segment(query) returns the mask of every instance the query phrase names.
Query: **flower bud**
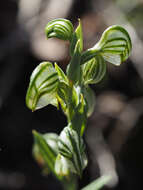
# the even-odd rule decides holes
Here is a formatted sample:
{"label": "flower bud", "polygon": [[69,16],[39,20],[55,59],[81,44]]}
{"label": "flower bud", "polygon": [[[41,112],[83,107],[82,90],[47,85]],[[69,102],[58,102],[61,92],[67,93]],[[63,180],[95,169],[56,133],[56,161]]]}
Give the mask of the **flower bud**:
{"label": "flower bud", "polygon": [[65,19],[56,19],[51,21],[46,25],[46,26],[45,30],[47,38],[51,38],[55,37],[59,39],[65,40],[69,40],[70,41],[72,37],[73,31],[73,26],[71,22],[69,20]]}

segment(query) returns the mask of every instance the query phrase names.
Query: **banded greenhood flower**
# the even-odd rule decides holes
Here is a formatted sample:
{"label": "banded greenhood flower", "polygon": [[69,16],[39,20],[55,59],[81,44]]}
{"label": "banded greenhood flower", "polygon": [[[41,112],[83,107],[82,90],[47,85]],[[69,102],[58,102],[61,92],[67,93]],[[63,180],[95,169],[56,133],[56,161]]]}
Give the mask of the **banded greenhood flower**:
{"label": "banded greenhood flower", "polygon": [[68,168],[70,168],[72,173],[74,173],[80,176],[80,177],[82,176],[82,172],[85,167],[86,167],[87,163],[87,159],[85,153],[85,147],[82,139],[77,133],[77,132],[68,126],[64,128],[59,137],[59,139],[58,146],[60,155],[61,155],[67,159],[66,164],[69,164]]}
{"label": "banded greenhood flower", "polygon": [[94,57],[98,56],[96,55],[102,55],[105,60],[117,66],[119,65],[128,58],[131,52],[132,46],[131,40],[129,34],[122,26],[114,25],[105,30],[101,38],[97,44],[83,53],[81,59],[81,64],[83,64]]}
{"label": "banded greenhood flower", "polygon": [[106,65],[104,60],[102,56],[101,55],[97,55],[97,56],[93,58],[87,62],[82,66],[82,80],[84,84],[84,85],[91,84],[95,84],[101,81],[104,76],[106,72]]}
{"label": "banded greenhood flower", "polygon": [[59,81],[58,74],[54,67],[53,67],[52,63],[48,62],[43,62],[37,66],[33,72],[30,79],[30,83],[27,91],[26,98],[26,103],[29,109],[30,109],[33,111],[34,111],[41,108],[46,106],[49,104],[51,104],[55,106],[58,106],[58,102],[56,97],[56,93]]}
{"label": "banded greenhood flower", "polygon": [[53,20],[49,22],[46,26],[45,31],[47,38],[53,38],[53,37],[63,40],[67,40],[71,41],[73,33],[73,27],[72,23],[69,20],[65,19],[60,18]]}

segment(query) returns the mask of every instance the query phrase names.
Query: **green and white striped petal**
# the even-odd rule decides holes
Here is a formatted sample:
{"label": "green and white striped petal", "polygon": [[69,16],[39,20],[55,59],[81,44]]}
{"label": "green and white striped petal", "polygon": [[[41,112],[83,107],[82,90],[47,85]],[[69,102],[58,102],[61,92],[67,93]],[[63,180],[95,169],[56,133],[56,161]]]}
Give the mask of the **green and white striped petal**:
{"label": "green and white striped petal", "polygon": [[106,72],[106,65],[104,60],[102,56],[98,55],[97,56],[93,58],[82,66],[82,78],[84,85],[91,84],[95,84],[101,81],[104,76]]}
{"label": "green and white striped petal", "polygon": [[55,162],[55,171],[57,175],[61,176],[65,176],[67,177],[71,175],[71,173],[76,173],[76,171],[74,169],[73,163],[68,159],[64,156],[63,156],[60,154],[58,154],[58,155]]}
{"label": "green and white striped petal", "polygon": [[129,57],[132,47],[131,41],[130,37],[128,33],[124,28],[120,26],[115,25],[106,29],[103,34],[100,40],[92,49],[95,49],[100,51],[102,56],[103,56],[105,60],[115,65],[119,65]]}
{"label": "green and white striped petal", "polygon": [[72,23],[69,20],[65,19],[59,18],[54,20],[53,20],[49,22],[46,26],[45,30],[47,38],[51,38],[55,37],[63,40],[69,40],[69,42],[72,38],[73,32],[73,27]]}
{"label": "green and white striped petal", "polygon": [[80,137],[79,136],[76,131],[69,127],[65,127],[61,133],[59,137],[58,148],[59,146],[59,153],[70,161],[71,165],[70,168],[74,168],[73,169],[71,172],[78,174],[81,178],[82,175],[82,172],[85,167],[86,167],[87,163],[87,159],[85,155],[85,147],[82,138]]}
{"label": "green and white striped petal", "polygon": [[122,27],[121,26],[113,25],[105,30],[101,38],[97,44],[91,48],[82,53],[81,60],[81,64],[85,64],[85,63],[93,58],[98,55],[101,55],[107,61],[113,64],[118,66],[119,65],[128,58],[131,52],[132,46],[131,40],[129,35],[127,31]]}
{"label": "green and white striped petal", "polygon": [[59,82],[58,75],[51,62],[44,62],[40,64],[39,64],[33,72],[30,79],[30,82],[26,97],[26,103],[29,109],[30,109],[33,111],[41,108],[48,105],[49,104],[53,104],[51,105],[57,106],[58,102],[57,101],[56,95],[57,87]]}

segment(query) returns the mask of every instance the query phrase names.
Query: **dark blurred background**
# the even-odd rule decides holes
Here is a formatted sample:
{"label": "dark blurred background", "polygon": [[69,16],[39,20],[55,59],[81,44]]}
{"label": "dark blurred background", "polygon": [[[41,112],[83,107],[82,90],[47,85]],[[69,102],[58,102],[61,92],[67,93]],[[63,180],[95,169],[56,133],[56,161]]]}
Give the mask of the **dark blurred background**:
{"label": "dark blurred background", "polygon": [[87,150],[90,161],[88,167],[84,172],[83,180],[79,182],[79,189],[101,175],[111,175],[113,180],[103,189],[125,190],[143,189],[142,177],[143,169],[143,87],[143,0],[50,0],[5,0],[0,2],[0,190],[4,189],[9,190],[44,190],[51,189],[56,190],[61,188],[60,184],[51,176],[47,177],[41,174],[41,169],[34,160],[31,153],[33,141],[31,130],[35,129],[42,133],[51,132],[59,133],[66,124],[66,119],[62,112],[51,106],[46,107],[33,113],[25,106],[25,97],[30,75],[33,70],[41,61],[45,60],[56,61],[65,70],[69,60],[68,49],[68,43],[55,39],[46,40],[44,33],[45,24],[52,19],[61,17],[70,19],[76,28],[78,19],[80,17],[83,25],[84,43],[85,49],[93,46],[99,39],[103,31],[109,26],[113,24],[119,24],[125,27],[131,35],[133,46],[132,54],[128,60],[119,67],[108,64],[108,71],[102,82],[92,87],[96,94],[96,105],[94,113],[89,120],[85,138],[87,143]]}

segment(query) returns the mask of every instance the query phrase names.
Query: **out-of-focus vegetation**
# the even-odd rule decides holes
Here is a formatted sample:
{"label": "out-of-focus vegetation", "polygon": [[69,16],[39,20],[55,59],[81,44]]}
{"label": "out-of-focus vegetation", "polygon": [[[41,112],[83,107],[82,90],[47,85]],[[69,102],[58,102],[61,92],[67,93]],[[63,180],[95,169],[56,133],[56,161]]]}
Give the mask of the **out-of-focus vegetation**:
{"label": "out-of-focus vegetation", "polygon": [[60,184],[51,176],[47,178],[41,175],[40,170],[32,158],[31,151],[33,141],[31,132],[33,128],[43,133],[51,131],[59,133],[66,124],[66,120],[62,113],[51,107],[32,113],[25,107],[25,95],[29,80],[30,74],[35,67],[42,60],[46,60],[57,61],[64,70],[69,58],[68,51],[69,43],[54,39],[46,41],[43,29],[48,21],[52,19],[62,17],[70,19],[77,27],[77,18],[80,17],[83,25],[84,47],[86,49],[93,46],[101,34],[104,29],[113,24],[119,24],[125,27],[131,35],[133,46],[132,54],[129,60],[118,68],[107,64],[108,73],[105,77],[104,81],[92,88],[96,94],[96,103],[95,110],[88,124],[87,137],[89,156],[92,151],[90,159],[93,165],[85,170],[83,177],[83,182],[79,182],[81,188],[100,175],[108,174],[112,176],[112,180],[107,189],[141,189],[142,187],[143,149],[142,151],[143,137],[142,119],[143,113],[143,33],[142,17],[143,7],[143,0],[107,0],[87,0],[66,0],[62,1],[56,0],[6,0],[0,2],[0,63],[1,67],[0,72],[0,189],[4,189],[8,190],[13,189],[61,189]]}

